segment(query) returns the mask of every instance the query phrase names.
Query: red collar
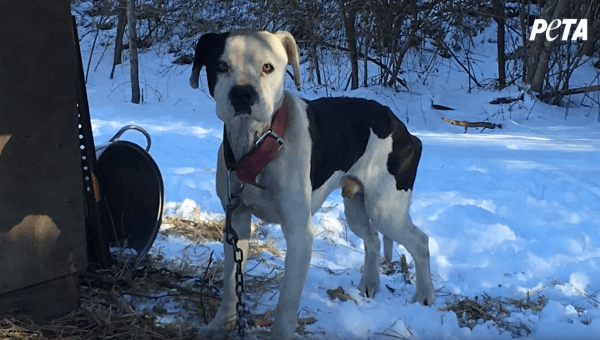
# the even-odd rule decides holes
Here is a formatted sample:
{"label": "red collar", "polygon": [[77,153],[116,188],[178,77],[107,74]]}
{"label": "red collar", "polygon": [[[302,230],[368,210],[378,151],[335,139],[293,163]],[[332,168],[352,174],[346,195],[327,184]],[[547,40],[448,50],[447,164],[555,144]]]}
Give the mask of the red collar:
{"label": "red collar", "polygon": [[277,151],[283,146],[284,142],[283,138],[287,122],[288,112],[287,105],[284,103],[280,109],[275,113],[269,130],[259,137],[254,148],[241,158],[239,162],[235,162],[235,158],[228,139],[226,128],[224,125],[224,134],[223,141],[225,162],[228,169],[236,171],[237,177],[242,181],[262,189],[265,189],[256,182],[256,178],[260,173],[273,159]]}

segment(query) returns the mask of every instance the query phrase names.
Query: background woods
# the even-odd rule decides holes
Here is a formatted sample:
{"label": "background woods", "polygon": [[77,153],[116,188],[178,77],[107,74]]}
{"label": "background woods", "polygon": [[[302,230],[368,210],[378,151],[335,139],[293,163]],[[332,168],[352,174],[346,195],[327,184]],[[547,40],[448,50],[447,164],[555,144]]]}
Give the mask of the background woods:
{"label": "background woods", "polygon": [[[353,0],[218,0],[206,1],[154,0],[136,1],[135,16],[127,14],[127,5],[135,0],[102,0],[89,2],[74,1],[74,10],[92,35],[100,31],[117,32],[103,35],[99,44],[107,48],[114,46],[114,66],[121,62],[121,54],[129,52],[134,65],[135,49],[160,45],[163,52],[175,54],[174,63],[191,63],[194,44],[202,33],[245,27],[273,30],[288,30],[295,36],[301,49],[301,60],[307,67],[306,83],[317,88],[342,89],[364,87],[377,84],[398,89],[406,88],[415,81],[427,84],[429,74],[436,71],[437,64],[450,62],[463,71],[470,84],[468,91],[485,88],[501,89],[513,85],[524,91],[531,92],[546,102],[561,105],[565,96],[598,91],[598,71],[587,86],[574,88],[568,82],[580,65],[594,62],[599,56],[600,8],[598,0],[491,0],[483,1],[461,0],[446,1],[384,0],[365,1]],[[528,41],[535,18],[550,20],[564,18],[588,19],[588,40],[547,41],[544,34],[538,34],[533,41]],[[476,48],[484,44],[496,45],[497,74],[485,74],[479,70]],[[405,80],[402,75],[406,69],[419,70],[419,79]],[[587,105],[598,105],[598,97],[583,95]],[[324,67],[323,58],[334,58],[338,65]],[[137,21],[126,26],[128,17]]]}

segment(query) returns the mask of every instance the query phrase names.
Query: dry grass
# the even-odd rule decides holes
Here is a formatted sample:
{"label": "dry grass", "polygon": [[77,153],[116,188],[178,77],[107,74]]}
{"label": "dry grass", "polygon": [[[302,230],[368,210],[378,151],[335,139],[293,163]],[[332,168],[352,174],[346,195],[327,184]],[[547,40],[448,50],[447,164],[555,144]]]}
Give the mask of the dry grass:
{"label": "dry grass", "polygon": [[213,218],[201,215],[199,208],[195,208],[193,214],[190,218],[174,217],[167,217],[163,218],[163,225],[167,225],[172,226],[164,231],[170,235],[183,236],[196,243],[211,241],[220,241],[223,235],[224,218]]}
{"label": "dry grass", "polygon": [[[167,324],[160,323],[160,318],[164,316],[175,316],[176,312],[170,311],[168,306],[177,303],[185,308],[189,318],[201,318],[203,313],[212,316],[216,311],[220,299],[197,278],[187,276],[183,273],[171,271],[157,263],[153,257],[149,257],[146,264],[135,268],[129,267],[127,263],[120,263],[107,270],[88,271],[80,273],[80,286],[81,306],[76,310],[59,317],[47,320],[34,320],[27,315],[17,314],[0,315],[0,339],[178,339],[186,339],[193,336],[195,330],[184,321],[176,320]],[[218,266],[213,265],[207,272],[205,279],[216,274]],[[153,303],[150,309],[141,308],[139,302],[144,300]]]}
{"label": "dry grass", "polygon": [[[171,227],[161,232],[172,235],[182,236],[196,243],[201,243],[209,241],[221,241],[223,236],[224,224],[224,217],[213,217],[203,214],[198,207],[195,207],[191,217],[185,218],[175,216],[171,217],[165,217],[163,220],[163,225],[169,225]],[[251,228],[252,228],[250,256],[266,252],[278,256],[282,256],[283,251],[274,244],[278,241],[267,237],[267,233],[261,229],[265,225],[261,222],[252,222]]]}
{"label": "dry grass", "polygon": [[[148,255],[140,265],[134,267],[125,257],[109,269],[89,270],[80,274],[81,308],[51,320],[35,320],[24,314],[0,314],[0,339],[31,339],[35,340],[66,339],[190,339],[197,334],[199,324],[207,323],[213,318],[220,303],[219,292],[222,288],[219,260],[210,253],[202,263],[192,263],[188,257],[169,262],[160,255]],[[191,218],[166,217],[162,224],[171,226],[160,231],[164,234],[182,236],[197,244],[209,241],[221,241],[224,220],[207,218],[197,210]],[[274,267],[272,275],[245,275],[245,285],[247,304],[251,310],[257,306],[260,296],[275,289],[281,281],[281,271]],[[252,246],[251,257],[261,262],[259,254],[266,251],[281,257],[282,251],[276,247],[275,241],[262,236],[261,224],[253,223]]]}
{"label": "dry grass", "polygon": [[484,293],[481,298],[477,296],[473,298],[451,295],[453,302],[449,302],[443,307],[438,309],[442,311],[453,311],[457,316],[458,322],[461,327],[468,327],[472,329],[477,325],[490,321],[500,330],[511,332],[513,337],[528,336],[532,331],[521,321],[506,321],[512,312],[527,310],[535,312],[542,311],[548,300],[545,296],[539,295],[536,300],[529,297],[525,299],[501,298],[497,297],[493,298]]}
{"label": "dry grass", "polygon": [[32,339],[30,340],[46,339],[40,331],[31,331],[16,324],[13,322],[15,321],[12,317],[9,319],[0,316],[0,339],[4,340],[13,339]]}

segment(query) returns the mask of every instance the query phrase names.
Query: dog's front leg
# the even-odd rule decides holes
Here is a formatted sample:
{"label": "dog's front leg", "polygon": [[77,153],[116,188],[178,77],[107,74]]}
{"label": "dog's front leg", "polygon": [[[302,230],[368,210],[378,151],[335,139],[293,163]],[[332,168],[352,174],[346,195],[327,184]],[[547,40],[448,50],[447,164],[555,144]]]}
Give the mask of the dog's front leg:
{"label": "dog's front leg", "polygon": [[284,340],[292,339],[297,324],[297,313],[302,292],[307,275],[311,259],[313,238],[309,199],[303,195],[302,199],[295,200],[288,197],[284,202],[284,206],[281,210],[281,225],[286,241],[285,272],[275,313],[275,319],[271,339]]}
{"label": "dog's front leg", "polygon": [[[217,313],[208,326],[201,330],[200,338],[211,339],[216,339],[225,338],[228,332],[235,328],[237,317],[236,304],[238,300],[235,291],[236,282],[235,279],[235,264],[232,246],[223,241],[224,245],[223,291],[222,299]],[[243,253],[242,272],[248,256],[250,232],[251,214],[245,206],[240,206],[232,213],[232,225],[238,234],[239,240],[237,244]]]}

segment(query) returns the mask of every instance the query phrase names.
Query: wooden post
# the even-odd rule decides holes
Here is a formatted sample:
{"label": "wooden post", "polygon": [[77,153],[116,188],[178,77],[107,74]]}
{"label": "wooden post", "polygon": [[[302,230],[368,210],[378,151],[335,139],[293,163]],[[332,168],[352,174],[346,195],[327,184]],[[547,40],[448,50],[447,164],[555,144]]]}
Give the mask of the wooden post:
{"label": "wooden post", "polygon": [[77,122],[77,99],[75,85],[75,53],[69,0],[2,0],[0,4],[0,112],[0,274],[0,312],[15,310],[27,312],[38,318],[52,317],[78,307],[79,299],[76,273],[84,269],[87,263],[82,171]]}

